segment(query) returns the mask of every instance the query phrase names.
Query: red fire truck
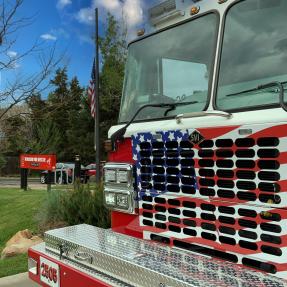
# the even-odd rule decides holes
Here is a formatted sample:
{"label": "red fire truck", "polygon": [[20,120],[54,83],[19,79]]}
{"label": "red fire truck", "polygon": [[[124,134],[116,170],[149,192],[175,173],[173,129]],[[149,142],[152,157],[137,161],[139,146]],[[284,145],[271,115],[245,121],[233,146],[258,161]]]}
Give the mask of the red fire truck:
{"label": "red fire truck", "polygon": [[287,107],[285,97],[287,82],[287,0],[166,0],[148,11],[149,25],[139,32],[139,38],[130,44],[119,123],[110,129],[109,136],[113,144],[108,163],[104,166],[104,202],[112,211],[112,230],[104,230],[86,225],[82,225],[49,231],[45,235],[45,242],[29,250],[29,277],[43,286],[59,287],[82,286],[159,286],[163,287],[194,286],[248,286],[252,287],[287,286]]}

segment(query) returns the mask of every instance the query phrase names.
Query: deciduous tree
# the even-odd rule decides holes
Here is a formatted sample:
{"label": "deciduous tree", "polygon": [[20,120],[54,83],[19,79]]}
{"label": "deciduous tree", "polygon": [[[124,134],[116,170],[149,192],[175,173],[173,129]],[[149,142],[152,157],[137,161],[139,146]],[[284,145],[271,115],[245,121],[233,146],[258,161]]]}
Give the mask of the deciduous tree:
{"label": "deciduous tree", "polygon": [[48,47],[37,41],[31,44],[29,48],[22,53],[16,53],[14,48],[17,42],[17,35],[28,25],[33,23],[33,17],[19,17],[19,11],[23,5],[24,0],[6,0],[0,2],[0,72],[2,76],[17,69],[20,61],[28,57],[33,57],[38,60],[38,70],[30,74],[14,73],[4,87],[3,84],[0,93],[0,105],[1,109],[0,114],[0,120],[4,120],[9,110],[20,103],[26,101],[36,93],[41,92],[46,89],[48,84],[47,80],[51,74],[59,64],[63,56],[57,56],[55,46]]}

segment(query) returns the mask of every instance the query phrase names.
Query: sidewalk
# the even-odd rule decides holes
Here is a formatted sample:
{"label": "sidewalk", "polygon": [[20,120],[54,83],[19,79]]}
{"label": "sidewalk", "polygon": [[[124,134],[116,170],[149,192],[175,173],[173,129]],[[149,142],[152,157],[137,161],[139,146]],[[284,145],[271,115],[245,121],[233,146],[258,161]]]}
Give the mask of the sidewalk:
{"label": "sidewalk", "polygon": [[40,287],[28,278],[28,273],[22,273],[22,274],[1,278],[0,279],[0,287]]}

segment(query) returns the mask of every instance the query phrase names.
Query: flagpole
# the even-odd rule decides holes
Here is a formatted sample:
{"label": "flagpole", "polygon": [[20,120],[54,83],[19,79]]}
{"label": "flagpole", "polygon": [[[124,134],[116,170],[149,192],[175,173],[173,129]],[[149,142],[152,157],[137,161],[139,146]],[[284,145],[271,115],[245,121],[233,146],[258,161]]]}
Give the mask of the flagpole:
{"label": "flagpole", "polygon": [[99,88],[99,57],[99,25],[98,12],[98,8],[96,8],[95,11],[95,52],[96,56],[95,73],[94,81],[95,105],[95,136],[96,158],[96,183],[100,183],[101,179],[100,160],[100,113]]}

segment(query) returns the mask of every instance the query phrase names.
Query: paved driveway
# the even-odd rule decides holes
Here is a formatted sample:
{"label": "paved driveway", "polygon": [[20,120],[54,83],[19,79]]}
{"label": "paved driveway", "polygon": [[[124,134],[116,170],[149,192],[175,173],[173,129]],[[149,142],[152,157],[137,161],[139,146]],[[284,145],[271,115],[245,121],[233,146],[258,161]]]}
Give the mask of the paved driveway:
{"label": "paved driveway", "polygon": [[[4,188],[15,187],[20,188],[20,177],[0,177],[0,187],[6,187]],[[40,179],[38,178],[29,178],[28,181],[28,185],[30,188],[37,189],[47,189],[47,185],[44,185],[40,183]]]}
{"label": "paved driveway", "polygon": [[17,275],[8,277],[0,278],[0,287],[38,287],[40,286],[36,284],[32,281],[28,279],[28,275],[27,273],[23,273]]}

